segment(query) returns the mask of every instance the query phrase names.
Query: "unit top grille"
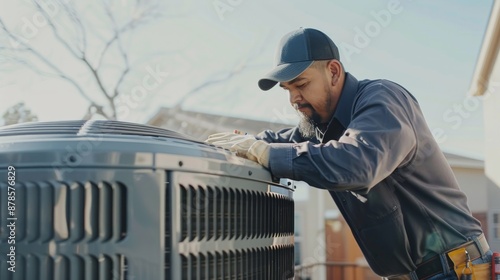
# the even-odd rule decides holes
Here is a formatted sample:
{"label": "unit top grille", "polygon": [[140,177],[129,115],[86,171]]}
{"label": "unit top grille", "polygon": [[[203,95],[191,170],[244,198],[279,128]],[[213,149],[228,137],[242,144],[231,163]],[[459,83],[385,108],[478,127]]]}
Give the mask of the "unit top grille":
{"label": "unit top grille", "polygon": [[174,138],[196,142],[198,141],[186,135],[173,131],[157,127],[140,124],[119,121],[99,120],[86,121],[84,120],[73,120],[71,121],[45,122],[33,122],[11,125],[0,128],[0,136],[40,135],[48,134],[57,135],[76,135],[81,136],[98,134],[146,136],[161,137]]}

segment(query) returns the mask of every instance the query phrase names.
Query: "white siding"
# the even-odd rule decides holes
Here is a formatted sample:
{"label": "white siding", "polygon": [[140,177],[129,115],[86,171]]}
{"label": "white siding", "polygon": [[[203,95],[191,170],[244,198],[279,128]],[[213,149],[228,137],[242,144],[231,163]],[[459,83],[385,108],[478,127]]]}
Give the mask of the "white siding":
{"label": "white siding", "polygon": [[498,186],[500,186],[500,55],[496,59],[495,65],[490,80],[489,89],[482,98],[484,98],[485,130],[485,139],[486,143],[485,152],[485,170],[488,177]]}
{"label": "white siding", "polygon": [[472,212],[487,212],[488,208],[487,197],[487,179],[484,174],[484,169],[453,168],[454,173],[461,188],[463,192],[467,195],[469,207]]}

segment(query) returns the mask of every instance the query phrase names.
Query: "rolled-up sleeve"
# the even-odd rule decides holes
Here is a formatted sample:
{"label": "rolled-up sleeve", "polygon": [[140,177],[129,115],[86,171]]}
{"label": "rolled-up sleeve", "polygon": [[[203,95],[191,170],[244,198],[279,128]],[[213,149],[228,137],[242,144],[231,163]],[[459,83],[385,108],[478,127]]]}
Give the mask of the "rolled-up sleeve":
{"label": "rolled-up sleeve", "polygon": [[411,112],[419,106],[414,99],[400,87],[392,87],[378,82],[362,91],[354,104],[351,121],[346,130],[338,141],[332,140],[324,144],[317,144],[310,142],[283,144],[271,144],[270,155],[270,169],[275,177],[304,181],[313,186],[334,191],[339,190],[346,190],[366,192],[372,187],[388,176],[397,168],[407,163],[412,158],[416,148],[416,134],[411,122]]}

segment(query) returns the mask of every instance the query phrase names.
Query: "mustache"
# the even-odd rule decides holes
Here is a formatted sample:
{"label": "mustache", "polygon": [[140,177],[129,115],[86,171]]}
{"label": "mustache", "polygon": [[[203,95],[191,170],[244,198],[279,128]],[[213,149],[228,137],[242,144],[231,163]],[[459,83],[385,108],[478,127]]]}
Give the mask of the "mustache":
{"label": "mustache", "polygon": [[313,107],[309,104],[302,104],[294,103],[293,106],[295,110],[302,109],[300,108],[304,108],[308,107],[311,108]]}

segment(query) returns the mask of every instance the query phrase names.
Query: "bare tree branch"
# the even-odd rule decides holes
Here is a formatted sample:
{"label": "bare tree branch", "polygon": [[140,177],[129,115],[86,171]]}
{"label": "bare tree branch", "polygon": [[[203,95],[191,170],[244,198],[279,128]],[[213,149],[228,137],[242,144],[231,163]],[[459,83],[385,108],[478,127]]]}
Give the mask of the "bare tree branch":
{"label": "bare tree branch", "polygon": [[[104,47],[99,56],[98,62],[96,68],[99,68],[107,52],[113,43],[119,39],[120,35],[128,31],[131,31],[138,27],[147,22],[146,17],[151,14],[146,13],[146,14],[132,19],[127,22],[119,28],[116,28],[116,29],[113,36],[107,41]],[[157,16],[153,16],[154,19]]]}
{"label": "bare tree branch", "polygon": [[78,13],[75,8],[71,5],[69,4],[63,5],[65,4],[62,5],[66,12],[68,13],[69,17],[75,24],[80,31],[81,41],[81,46],[80,51],[82,52],[83,56],[85,56],[87,48],[87,33],[85,28]]}
{"label": "bare tree branch", "polygon": [[[86,57],[84,52],[82,49],[81,55],[78,55],[68,43],[63,39],[59,33],[57,28],[53,22],[50,17],[40,5],[37,0],[33,0],[39,11],[42,12],[57,39],[63,44],[70,53],[72,53],[75,58],[82,60],[89,69],[93,75],[100,89],[107,99],[110,100],[111,98],[103,84],[101,78],[98,73],[98,69],[93,67]],[[61,3],[66,10],[69,10],[68,4]],[[82,27],[82,34],[86,33]],[[73,18],[70,11],[70,18]]]}
{"label": "bare tree branch", "polygon": [[116,35],[116,40],[118,48],[119,51],[124,61],[126,68],[130,67],[129,66],[129,63],[127,54],[124,49],[121,40],[121,33],[118,28],[117,25],[116,21],[110,10],[108,6],[106,6],[105,9],[107,14],[111,21],[112,22],[114,31]]}
{"label": "bare tree branch", "polygon": [[119,78],[115,86],[114,87],[114,92],[112,96],[112,98],[114,98],[118,96],[120,91],[119,90],[119,89],[125,78],[128,73],[130,73],[130,67],[127,67],[122,73]]}
{"label": "bare tree branch", "polygon": [[98,73],[98,70],[91,65],[89,61],[85,58],[81,58],[81,59],[86,66],[87,66],[89,70],[92,74],[95,79],[96,83],[97,81],[98,86],[103,94],[108,100],[112,98],[111,97],[108,93],[106,89],[103,84],[102,80]]}
{"label": "bare tree branch", "polygon": [[64,72],[54,64],[48,60],[48,59],[35,49],[28,43],[23,40],[10,31],[0,17],[0,27],[6,32],[7,36],[11,38],[16,41],[34,55],[57,74],[60,77],[70,83],[76,88],[80,95],[86,99],[89,103],[94,103],[85,93],[81,86],[74,80],[68,76],[64,74]]}
{"label": "bare tree branch", "polygon": [[228,72],[226,71],[222,72],[223,76],[220,77],[221,73],[216,74],[212,76],[212,78],[207,79],[202,83],[188,91],[177,103],[174,107],[174,109],[180,109],[182,103],[200,90],[213,85],[218,84],[231,79],[233,77],[243,72],[249,66],[249,62],[253,60],[254,58],[259,56],[265,49],[267,45],[265,39],[269,34],[263,36],[264,39],[260,45],[252,55],[247,56],[230,71]]}
{"label": "bare tree branch", "polygon": [[[98,72],[98,68],[94,68],[88,60],[82,50],[82,54],[77,54],[69,44],[64,38],[62,38],[57,28],[51,18],[41,6],[38,2],[38,0],[33,0],[34,3],[39,11],[45,16],[48,23],[55,36],[62,45],[76,58],[81,60],[88,68],[94,77],[97,83],[99,88],[108,100],[112,99],[111,98],[106,89]],[[67,7],[68,4],[61,4]]]}
{"label": "bare tree branch", "polygon": [[95,114],[100,115],[107,119],[111,119],[109,115],[104,112],[103,107],[95,104],[90,104],[88,108],[87,107],[87,111],[85,114],[82,118],[83,120],[87,120],[91,119]]}
{"label": "bare tree branch", "polygon": [[113,26],[114,31],[116,35],[116,40],[119,51],[123,59],[125,65],[125,69],[123,70],[114,87],[113,92],[112,98],[114,98],[119,95],[119,88],[127,74],[130,72],[130,65],[129,61],[128,56],[123,47],[121,40],[121,33],[118,28],[116,20],[111,12],[109,5],[105,4],[104,3],[106,13],[111,21]]}
{"label": "bare tree branch", "polygon": [[38,2],[38,0],[33,0],[32,2],[34,3],[37,8],[38,11],[41,12],[47,21],[48,24],[57,40],[72,54],[77,58],[81,58],[83,57],[83,53],[82,52],[79,56],[75,51],[64,38],[62,38],[59,32],[57,27],[55,25],[50,16],[41,6]]}
{"label": "bare tree branch", "polygon": [[[39,66],[27,59],[26,60],[24,55],[23,57],[17,56],[12,56],[6,57],[8,56],[3,56],[4,60],[4,64],[11,62],[14,62],[15,64],[23,66],[24,68],[36,73],[40,75],[51,77],[58,77],[60,76],[51,72],[43,71]],[[29,53],[29,50],[25,52]],[[1,68],[4,69],[8,69],[6,68]]]}
{"label": "bare tree branch", "polygon": [[[111,23],[111,33],[107,31],[100,33],[101,29],[97,29],[82,17],[84,13],[78,9],[82,6],[63,0],[55,0],[63,14],[54,17],[54,8],[48,8],[42,0],[30,0],[36,11],[42,15],[45,20],[44,25],[49,27],[53,40],[68,53],[73,60],[85,68],[86,74],[90,71],[91,75],[74,78],[68,74],[63,66],[46,55],[35,43],[23,38],[23,36],[10,30],[0,17],[0,31],[4,30],[8,41],[4,44],[0,43],[0,61],[10,61],[36,72],[47,76],[54,75],[73,85],[79,93],[89,104],[86,116],[90,118],[94,115],[100,115],[108,119],[116,119],[116,99],[120,94],[124,84],[136,65],[130,61],[131,57],[126,47],[126,40],[130,39],[129,35],[139,27],[164,15],[160,11],[158,0],[149,1],[135,0],[130,0],[132,4],[122,14],[121,10],[113,12],[108,2],[104,1],[105,15]],[[86,93],[83,86],[95,82],[110,106],[102,106],[91,99]],[[120,56],[120,60],[123,64],[119,63],[114,70],[102,65],[107,61],[111,52]],[[96,38],[103,41],[103,46],[97,50],[97,55],[94,56],[95,50],[88,40]],[[108,70],[113,73],[117,73],[115,81],[108,81]]]}

